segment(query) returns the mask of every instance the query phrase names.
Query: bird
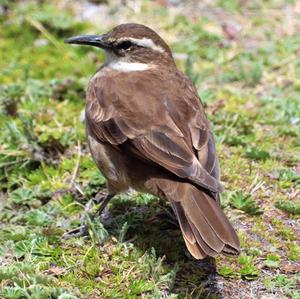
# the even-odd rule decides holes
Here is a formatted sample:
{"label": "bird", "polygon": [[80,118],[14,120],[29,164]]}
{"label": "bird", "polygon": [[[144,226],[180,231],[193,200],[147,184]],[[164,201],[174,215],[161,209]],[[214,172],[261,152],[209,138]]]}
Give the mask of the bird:
{"label": "bird", "polygon": [[116,195],[131,189],[152,194],[169,202],[178,221],[187,249],[195,259],[203,259],[208,256],[215,257],[220,254],[227,255],[238,255],[240,250],[239,237],[220,206],[220,194],[223,188],[220,182],[220,168],[213,134],[198,93],[192,81],[178,69],[169,46],[155,31],[145,25],[133,23],[125,23],[117,26],[107,33],[99,35],[82,35],[69,38],[64,42],[70,44],[88,45],[103,49],[106,55],[106,60],[89,81],[86,94],[85,113],[87,140],[92,157],[107,181],[107,195],[101,203],[100,212],[102,212],[109,201]]}

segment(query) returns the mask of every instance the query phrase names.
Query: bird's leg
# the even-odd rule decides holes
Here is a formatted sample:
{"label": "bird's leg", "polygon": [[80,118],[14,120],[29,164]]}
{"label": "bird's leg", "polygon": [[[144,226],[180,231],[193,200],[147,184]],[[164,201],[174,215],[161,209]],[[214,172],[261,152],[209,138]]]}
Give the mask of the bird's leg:
{"label": "bird's leg", "polygon": [[[114,196],[114,194],[108,194],[108,195],[98,198],[96,197],[88,201],[88,202],[85,206],[85,211],[82,215],[80,221],[81,225],[78,227],[70,231],[69,231],[62,235],[64,239],[68,239],[74,237],[78,237],[86,235],[88,232],[88,224],[87,226],[88,220],[85,218],[90,217],[90,220],[94,220],[97,216],[98,217],[100,218],[101,214],[104,210],[106,207],[108,203]],[[90,210],[91,203],[92,201],[97,204],[101,204],[100,205],[95,214],[90,216],[87,214]]]}
{"label": "bird's leg", "polygon": [[95,201],[93,201],[100,205],[95,214],[93,218],[93,219],[97,217],[97,216],[101,216],[102,213],[106,207],[108,203],[114,196],[114,194],[109,194],[105,196],[100,198],[100,202],[99,200]]}

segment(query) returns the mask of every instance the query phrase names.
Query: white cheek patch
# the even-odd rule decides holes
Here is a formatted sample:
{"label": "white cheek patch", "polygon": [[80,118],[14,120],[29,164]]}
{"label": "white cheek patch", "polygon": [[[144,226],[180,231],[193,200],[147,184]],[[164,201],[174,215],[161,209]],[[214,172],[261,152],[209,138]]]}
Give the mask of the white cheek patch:
{"label": "white cheek patch", "polygon": [[[149,69],[154,66],[153,65],[144,63],[130,61],[128,58],[124,57],[119,57],[114,53],[110,50],[106,50],[106,61],[105,66],[113,70],[123,72],[144,71]],[[127,37],[119,40],[118,41],[118,42],[125,41],[130,41],[134,44],[145,48],[148,48],[161,53],[165,52],[165,51],[162,47],[158,46],[150,39],[146,38],[139,39]]]}
{"label": "white cheek patch", "polygon": [[153,42],[153,40],[146,38],[139,39],[133,38],[125,38],[120,40],[128,40],[132,42],[132,43],[142,47],[149,48],[153,50],[161,53],[165,52],[163,48],[157,45]]}
{"label": "white cheek patch", "polygon": [[[140,71],[144,71],[150,68],[151,66],[145,63],[135,62],[131,62],[129,61],[125,58],[121,58],[117,56],[111,51],[106,51],[106,58],[105,67],[114,70],[122,72]],[[96,73],[94,77],[97,76],[97,77],[103,75],[105,71],[101,70],[100,72]]]}
{"label": "white cheek patch", "polygon": [[108,64],[108,67],[114,70],[123,72],[140,71],[144,71],[149,69],[150,67],[148,64],[132,62],[116,61]]}

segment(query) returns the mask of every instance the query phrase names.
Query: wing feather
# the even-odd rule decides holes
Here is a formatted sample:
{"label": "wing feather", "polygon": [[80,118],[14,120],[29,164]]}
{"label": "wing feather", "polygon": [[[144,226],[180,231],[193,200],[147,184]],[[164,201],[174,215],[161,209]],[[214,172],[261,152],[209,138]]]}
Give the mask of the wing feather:
{"label": "wing feather", "polygon": [[[181,89],[177,91],[175,83],[171,90],[164,86],[165,82],[151,73],[147,74],[148,80],[143,80],[133,72],[124,79],[123,75],[116,74],[110,77],[97,77],[90,82],[87,94],[86,116],[89,129],[96,139],[116,145],[126,144],[127,148],[134,154],[138,153],[138,157],[155,163],[178,176],[214,192],[220,192],[222,188],[219,182],[218,173],[215,168],[216,160],[214,142],[205,116],[196,93],[191,83],[182,75],[178,85]],[[130,88],[126,89],[126,83]],[[148,90],[148,95],[144,92]],[[165,81],[169,82],[172,78]],[[156,95],[160,94],[161,98]]]}

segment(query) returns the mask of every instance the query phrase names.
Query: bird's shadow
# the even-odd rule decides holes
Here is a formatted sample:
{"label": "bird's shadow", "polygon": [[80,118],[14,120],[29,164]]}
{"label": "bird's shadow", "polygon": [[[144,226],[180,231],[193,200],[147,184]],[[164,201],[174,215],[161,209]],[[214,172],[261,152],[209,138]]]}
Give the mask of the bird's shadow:
{"label": "bird's shadow", "polygon": [[217,282],[216,266],[214,258],[207,258],[203,260],[196,260],[188,253],[179,228],[171,207],[162,202],[156,201],[146,205],[137,206],[135,202],[128,201],[124,203],[117,200],[113,200],[104,224],[109,233],[119,239],[120,233],[126,222],[128,229],[125,236],[125,241],[129,241],[144,252],[149,252],[154,249],[157,256],[165,256],[164,265],[171,269],[177,269],[175,278],[171,292],[177,294],[183,295],[181,298],[188,298],[184,295],[193,294],[191,298],[222,298]]}

